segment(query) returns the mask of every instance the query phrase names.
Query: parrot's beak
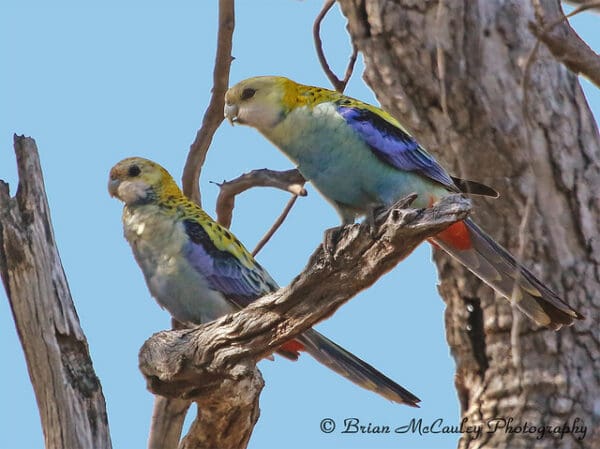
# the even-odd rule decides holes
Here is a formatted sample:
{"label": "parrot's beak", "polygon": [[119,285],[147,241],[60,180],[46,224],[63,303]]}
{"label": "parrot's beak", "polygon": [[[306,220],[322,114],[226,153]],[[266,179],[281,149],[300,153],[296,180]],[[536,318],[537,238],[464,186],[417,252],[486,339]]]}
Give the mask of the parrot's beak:
{"label": "parrot's beak", "polygon": [[118,192],[118,188],[121,182],[117,179],[109,179],[108,188],[109,193],[111,197],[116,197]]}
{"label": "parrot's beak", "polygon": [[226,103],[225,106],[224,110],[224,114],[225,118],[227,118],[231,125],[234,125],[234,122],[236,122],[238,118],[239,109],[237,105],[233,104]]}

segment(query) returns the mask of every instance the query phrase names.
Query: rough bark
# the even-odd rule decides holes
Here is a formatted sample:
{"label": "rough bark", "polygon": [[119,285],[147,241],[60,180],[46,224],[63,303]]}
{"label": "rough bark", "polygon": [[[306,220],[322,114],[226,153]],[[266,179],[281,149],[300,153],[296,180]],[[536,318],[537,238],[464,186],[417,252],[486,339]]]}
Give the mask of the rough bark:
{"label": "rough bark", "polygon": [[[474,0],[452,1],[378,0],[339,0],[352,38],[364,56],[366,68],[364,78],[376,93],[382,105],[412,130],[419,140],[455,174],[488,183],[501,192],[501,199],[474,201],[474,218],[564,298],[588,318],[556,333],[537,328],[512,310],[507,301],[497,299],[492,290],[444,254],[435,254],[441,280],[440,291],[447,305],[446,314],[447,338],[457,364],[456,383],[463,415],[471,423],[484,423],[493,417],[513,417],[516,422],[554,425],[581,418],[587,427],[587,436],[581,441],[571,434],[560,440],[547,436],[538,441],[535,435],[495,432],[473,441],[467,434],[460,439],[459,448],[600,447],[600,326],[600,195],[600,141],[595,123],[576,77],[551,57],[542,45],[532,65],[525,106],[522,84],[525,60],[536,41],[527,24],[535,18],[532,6],[527,1]],[[548,18],[560,15],[560,4],[551,0],[541,2]]]}
{"label": "rough bark", "polygon": [[[376,238],[372,237],[367,225],[353,225],[341,229],[335,249],[326,252],[321,245],[312,256],[307,267],[290,285],[260,299],[236,314],[229,315],[197,328],[162,332],[155,334],[145,343],[140,352],[140,369],[147,379],[148,387],[153,393],[170,398],[192,400],[198,403],[199,415],[179,447],[192,448],[245,448],[258,417],[258,398],[263,384],[255,362],[269,355],[282,344],[329,316],[345,302],[370,285],[391,269],[425,239],[438,233],[452,223],[465,217],[470,209],[470,202],[459,196],[452,196],[429,210],[393,209],[377,221]],[[401,205],[406,207],[413,197]]]}
{"label": "rough bark", "polygon": [[96,449],[111,448],[105,403],[100,383],[93,369],[86,339],[81,329],[55,243],[37,149],[33,139],[15,136],[14,142],[19,174],[19,184],[15,198],[10,197],[8,185],[0,180],[0,270],[26,360],[38,405],[47,449],[92,448]]}
{"label": "rough bark", "polygon": [[[548,49],[557,60],[561,62],[574,73],[585,76],[600,89],[600,57],[573,29],[567,21],[567,17],[557,11],[550,11],[551,16],[547,17],[542,3],[538,0],[534,3],[537,22],[530,22],[529,27],[531,31]],[[569,16],[600,6],[600,1],[590,1],[571,12]]]}
{"label": "rough bark", "polygon": [[169,398],[157,395],[154,399],[154,403],[151,424],[148,441],[148,449],[177,448],[181,438],[184,422],[189,408],[192,403],[188,400]]}

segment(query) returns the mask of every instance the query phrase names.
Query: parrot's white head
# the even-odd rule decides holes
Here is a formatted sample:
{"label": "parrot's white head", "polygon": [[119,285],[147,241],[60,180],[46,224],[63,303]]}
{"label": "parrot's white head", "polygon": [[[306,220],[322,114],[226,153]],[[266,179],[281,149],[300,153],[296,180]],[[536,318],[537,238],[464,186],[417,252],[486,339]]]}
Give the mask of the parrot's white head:
{"label": "parrot's white head", "polygon": [[224,114],[231,124],[244,124],[255,128],[262,132],[266,132],[281,121],[292,106],[292,102],[298,85],[293,81],[283,77],[269,76],[260,76],[244,80],[232,87],[226,92]]}
{"label": "parrot's white head", "polygon": [[110,195],[119,199],[127,205],[142,204],[156,201],[165,195],[181,192],[171,176],[162,166],[150,160],[138,157],[130,157],[119,162],[110,171],[108,187]]}

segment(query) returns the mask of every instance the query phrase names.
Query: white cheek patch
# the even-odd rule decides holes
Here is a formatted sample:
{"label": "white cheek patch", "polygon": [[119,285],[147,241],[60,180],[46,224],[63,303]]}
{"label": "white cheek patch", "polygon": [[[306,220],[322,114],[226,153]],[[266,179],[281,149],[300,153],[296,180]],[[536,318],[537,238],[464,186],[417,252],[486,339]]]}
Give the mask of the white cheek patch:
{"label": "white cheek patch", "polygon": [[251,105],[244,105],[240,110],[238,114],[238,121],[242,124],[248,125],[259,129],[270,128],[279,122],[281,118],[281,113],[279,108],[262,107],[261,105],[249,104]]}
{"label": "white cheek patch", "polygon": [[147,184],[139,181],[122,181],[118,188],[118,196],[121,200],[127,204],[130,204],[140,200],[146,198],[147,194],[146,190],[147,188]]}

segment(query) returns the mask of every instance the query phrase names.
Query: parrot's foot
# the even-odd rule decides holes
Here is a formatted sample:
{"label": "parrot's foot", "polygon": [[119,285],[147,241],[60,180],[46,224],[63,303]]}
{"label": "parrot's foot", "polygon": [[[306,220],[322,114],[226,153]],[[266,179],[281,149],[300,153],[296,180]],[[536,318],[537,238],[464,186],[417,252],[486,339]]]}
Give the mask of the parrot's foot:
{"label": "parrot's foot", "polygon": [[410,216],[414,217],[417,212],[411,209],[408,209],[418,196],[416,193],[412,193],[402,198],[389,207],[383,206],[376,206],[369,210],[366,216],[366,222],[369,228],[371,237],[376,238],[376,228],[387,219],[391,212],[400,212],[402,218]]}
{"label": "parrot's foot", "polygon": [[341,232],[345,225],[335,227],[331,228],[325,230],[324,235],[323,248],[326,256],[328,260],[332,260],[338,243],[341,236]]}
{"label": "parrot's foot", "polygon": [[365,222],[369,230],[369,234],[373,239],[377,237],[376,231],[378,226],[378,223],[383,221],[387,216],[388,208],[383,206],[372,207],[366,214]]}

